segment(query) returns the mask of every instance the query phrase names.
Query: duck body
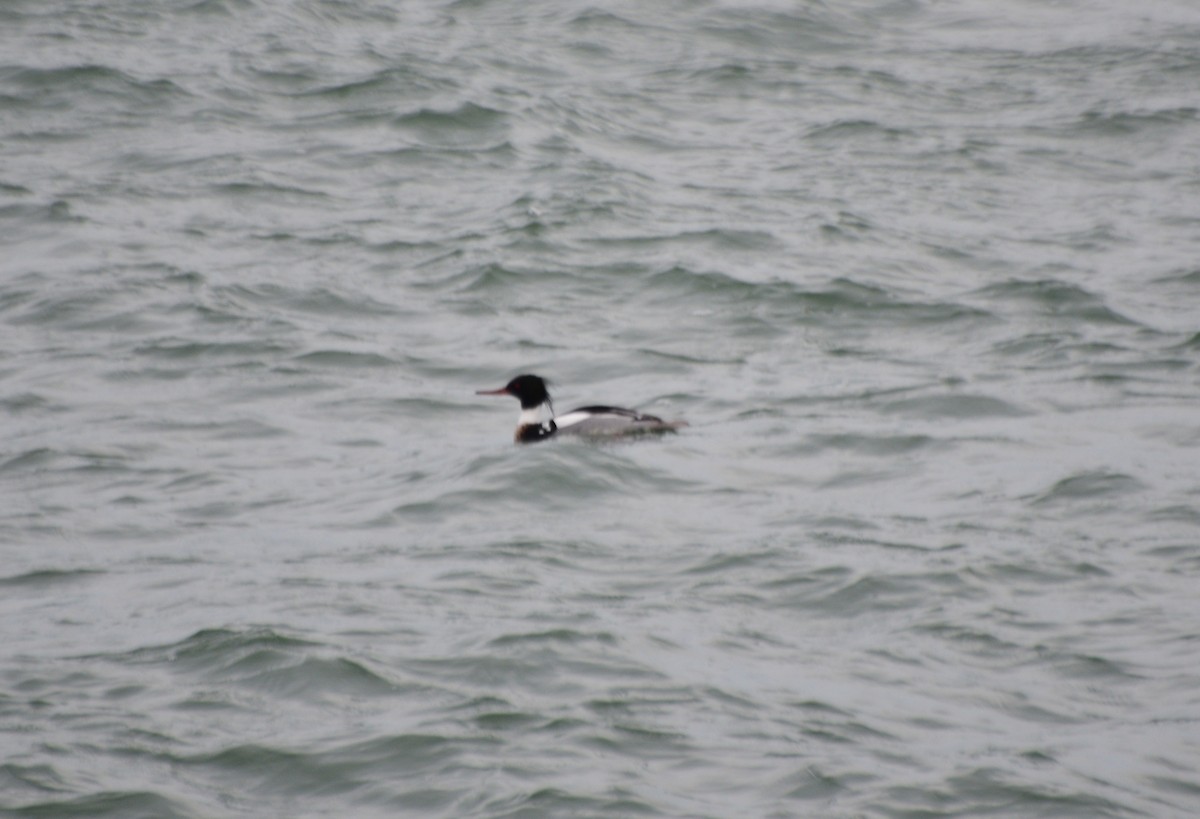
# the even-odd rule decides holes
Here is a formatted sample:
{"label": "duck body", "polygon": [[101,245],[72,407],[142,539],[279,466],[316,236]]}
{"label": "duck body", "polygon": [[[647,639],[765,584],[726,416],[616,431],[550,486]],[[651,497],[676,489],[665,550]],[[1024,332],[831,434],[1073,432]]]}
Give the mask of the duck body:
{"label": "duck body", "polygon": [[[505,387],[495,390],[481,390],[476,394],[493,395],[511,395],[521,401],[521,412],[514,438],[517,443],[532,443],[560,436],[581,436],[593,438],[611,438],[674,431],[687,424],[683,421],[671,421],[625,408],[602,405],[580,407],[558,416],[554,414],[553,407],[545,380],[536,375],[524,374],[513,378]],[[543,407],[548,407],[550,418],[543,420]]]}

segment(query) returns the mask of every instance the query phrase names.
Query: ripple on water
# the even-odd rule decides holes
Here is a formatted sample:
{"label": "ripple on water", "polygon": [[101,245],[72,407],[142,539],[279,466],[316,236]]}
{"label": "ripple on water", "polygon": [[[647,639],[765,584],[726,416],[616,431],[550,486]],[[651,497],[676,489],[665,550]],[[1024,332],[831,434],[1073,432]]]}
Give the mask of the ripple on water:
{"label": "ripple on water", "polygon": [[1111,325],[1129,327],[1141,327],[1139,323],[1108,307],[1103,297],[1078,285],[1056,279],[1039,279],[1035,280],[1013,280],[987,286],[970,295],[998,304],[1008,303],[1021,307],[1023,313],[1031,309],[1043,316],[1057,318],[1063,325],[1078,321],[1084,325]]}
{"label": "ripple on water", "polygon": [[815,571],[760,583],[758,587],[767,595],[769,606],[806,611],[809,615],[839,618],[877,615],[889,611],[919,610],[921,601],[935,594],[939,599],[970,598],[978,594],[974,584],[957,572],[911,574],[883,573],[861,574],[843,566],[832,566]]}
{"label": "ripple on water", "polygon": [[158,113],[172,104],[192,97],[183,87],[166,78],[142,79],[110,66],[95,63],[51,68],[25,68],[6,72],[6,86],[28,105],[53,109],[65,106],[78,106],[82,100],[94,113],[107,112],[110,117],[121,111],[154,110]]}
{"label": "ripple on water", "polygon": [[185,802],[175,800],[154,791],[103,791],[72,799],[36,801],[24,804],[14,812],[14,816],[43,817],[53,817],[57,819],[177,819],[198,819],[205,814],[194,810]]}
{"label": "ripple on water", "polygon": [[962,328],[992,324],[995,320],[989,311],[959,302],[943,302],[907,299],[880,285],[866,284],[844,277],[835,278],[818,286],[781,279],[762,281],[743,280],[722,272],[695,270],[681,265],[646,276],[642,290],[645,298],[685,302],[757,305],[775,315],[828,323],[900,326],[910,327],[943,325]]}
{"label": "ripple on water", "polygon": [[510,118],[504,111],[468,102],[447,110],[427,108],[401,115],[394,120],[393,125],[417,144],[441,151],[454,150],[493,151],[500,147],[508,147],[507,141],[510,128]]}
{"label": "ripple on water", "polygon": [[0,577],[0,587],[6,587],[13,591],[22,590],[42,591],[48,588],[73,584],[91,579],[96,576],[105,574],[104,570],[92,569],[58,570],[54,569],[44,569],[6,577]]}
{"label": "ripple on water", "polygon": [[256,744],[244,744],[209,753],[176,757],[175,763],[186,777],[199,777],[230,789],[244,799],[249,795],[284,798],[289,804],[306,795],[339,794],[344,804],[414,810],[437,810],[446,808],[463,795],[458,788],[429,787],[426,783],[429,776],[468,767],[470,759],[495,747],[499,742],[486,737],[468,738],[415,733],[390,734],[352,743],[315,743],[301,751]]}
{"label": "ripple on water", "polygon": [[1079,791],[1074,792],[1057,784],[1051,772],[1032,779],[1026,778],[1018,779],[1002,767],[986,766],[967,769],[931,786],[899,786],[888,789],[886,793],[893,814],[898,816],[955,814],[962,815],[982,815],[1014,812],[1020,815],[1088,818],[1093,817],[1119,817],[1128,815],[1125,806],[1099,796]]}
{"label": "ripple on water", "polygon": [[566,439],[532,447],[516,447],[506,444],[503,450],[474,457],[455,469],[455,474],[472,476],[471,488],[461,488],[456,481],[441,482],[432,492],[413,491],[415,497],[394,508],[392,515],[441,516],[466,507],[484,515],[497,508],[554,509],[575,507],[581,498],[634,497],[646,491],[661,493],[691,493],[702,484],[634,460],[635,454],[625,455],[627,446],[653,447],[656,441],[600,443]]}
{"label": "ripple on water", "polygon": [[141,666],[153,666],[190,677],[195,681],[231,683],[270,696],[319,701],[328,697],[374,698],[396,695],[405,688],[369,669],[361,661],[332,653],[321,644],[281,634],[269,628],[244,630],[204,630],[176,643],[137,649],[118,655],[100,655],[94,659]]}
{"label": "ripple on water", "polygon": [[993,396],[958,392],[948,394],[921,396],[886,402],[881,407],[882,412],[931,419],[948,418],[957,419],[968,419],[998,417],[1017,417],[1028,415],[1029,411],[1013,403]]}
{"label": "ripple on water", "polygon": [[1127,474],[1104,471],[1088,471],[1069,476],[1058,481],[1048,489],[1031,499],[1032,504],[1042,506],[1064,505],[1080,501],[1108,499],[1138,493],[1145,489],[1145,485],[1135,477]]}
{"label": "ripple on water", "polygon": [[828,450],[885,458],[927,450],[936,450],[954,447],[953,440],[934,437],[926,434],[905,434],[895,435],[863,433],[830,433],[807,436],[802,443],[789,448],[785,446],[785,450],[796,454],[815,453]]}

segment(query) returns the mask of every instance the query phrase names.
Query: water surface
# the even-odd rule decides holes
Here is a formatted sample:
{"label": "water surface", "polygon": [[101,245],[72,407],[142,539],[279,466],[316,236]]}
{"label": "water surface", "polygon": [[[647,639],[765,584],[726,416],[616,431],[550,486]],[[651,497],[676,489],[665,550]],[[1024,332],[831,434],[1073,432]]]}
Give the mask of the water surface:
{"label": "water surface", "polygon": [[[357,0],[150,2],[9,2],[0,13],[0,640],[0,812],[17,817],[514,816],[1193,816],[1200,802],[1200,597],[1200,185],[1200,13],[1184,2],[1017,4],[943,2],[585,4],[483,0],[394,6]],[[474,396],[521,371],[553,378],[557,408],[612,402],[691,422],[681,434],[636,444],[512,446],[515,402]]]}

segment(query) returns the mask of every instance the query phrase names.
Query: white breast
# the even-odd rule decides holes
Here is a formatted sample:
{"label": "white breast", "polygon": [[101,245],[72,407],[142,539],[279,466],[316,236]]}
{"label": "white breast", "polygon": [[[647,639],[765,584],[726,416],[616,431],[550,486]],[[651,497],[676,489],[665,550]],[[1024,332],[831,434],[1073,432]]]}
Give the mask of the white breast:
{"label": "white breast", "polygon": [[518,421],[518,427],[529,425],[540,425],[542,418],[541,407],[526,409],[521,410]]}

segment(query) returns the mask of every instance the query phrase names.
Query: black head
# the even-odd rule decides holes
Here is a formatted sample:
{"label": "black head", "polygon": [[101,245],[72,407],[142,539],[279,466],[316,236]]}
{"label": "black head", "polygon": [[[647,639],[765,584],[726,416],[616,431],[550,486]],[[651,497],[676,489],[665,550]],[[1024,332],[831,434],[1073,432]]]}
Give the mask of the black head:
{"label": "black head", "polygon": [[523,374],[515,377],[504,387],[498,390],[478,391],[477,394],[495,395],[506,394],[516,397],[520,402],[523,409],[538,408],[541,404],[551,402],[547,387],[547,382],[541,377],[530,374]]}

